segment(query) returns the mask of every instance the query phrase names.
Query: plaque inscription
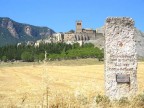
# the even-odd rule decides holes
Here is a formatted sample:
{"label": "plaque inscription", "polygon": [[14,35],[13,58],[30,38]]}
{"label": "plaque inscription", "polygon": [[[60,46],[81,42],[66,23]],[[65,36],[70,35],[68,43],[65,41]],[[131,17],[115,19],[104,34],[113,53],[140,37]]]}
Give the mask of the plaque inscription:
{"label": "plaque inscription", "polygon": [[130,83],[130,75],[128,74],[117,74],[116,77],[116,81],[119,83]]}

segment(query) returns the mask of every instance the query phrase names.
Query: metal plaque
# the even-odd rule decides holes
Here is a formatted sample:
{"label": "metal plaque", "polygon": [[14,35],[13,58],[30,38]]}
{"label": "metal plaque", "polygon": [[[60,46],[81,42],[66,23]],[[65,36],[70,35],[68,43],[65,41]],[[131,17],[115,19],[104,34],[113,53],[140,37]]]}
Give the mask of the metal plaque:
{"label": "metal plaque", "polygon": [[130,81],[130,75],[128,74],[117,74],[116,77],[116,81],[119,83],[129,83]]}

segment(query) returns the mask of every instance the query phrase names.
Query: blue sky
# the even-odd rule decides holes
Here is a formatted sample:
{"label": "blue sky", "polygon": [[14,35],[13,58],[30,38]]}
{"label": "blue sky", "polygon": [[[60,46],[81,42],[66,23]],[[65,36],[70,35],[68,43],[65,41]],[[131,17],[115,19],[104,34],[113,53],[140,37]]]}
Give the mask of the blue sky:
{"label": "blue sky", "polygon": [[144,31],[144,0],[0,0],[0,17],[9,17],[18,22],[32,24],[30,25],[42,26],[46,26],[51,28],[57,32],[65,32],[70,30],[73,29],[75,30],[75,21],[78,20],[82,20],[83,22],[83,28],[91,28],[95,29],[100,27],[104,25],[105,21],[108,16],[112,16],[119,17],[123,16],[132,17],[135,21],[135,26],[139,29],[143,31]]}

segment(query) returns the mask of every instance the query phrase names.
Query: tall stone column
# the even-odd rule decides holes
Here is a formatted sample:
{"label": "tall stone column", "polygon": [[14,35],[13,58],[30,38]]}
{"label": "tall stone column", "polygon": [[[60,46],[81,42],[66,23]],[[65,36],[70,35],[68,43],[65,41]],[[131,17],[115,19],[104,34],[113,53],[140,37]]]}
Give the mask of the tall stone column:
{"label": "tall stone column", "polygon": [[136,48],[135,33],[134,26],[134,22],[131,18],[121,17],[123,18],[119,18],[115,17],[117,18],[108,18],[106,19],[105,28],[105,91],[107,96],[112,100],[116,99],[120,99],[122,97],[129,97],[134,96],[137,90],[137,61]]}

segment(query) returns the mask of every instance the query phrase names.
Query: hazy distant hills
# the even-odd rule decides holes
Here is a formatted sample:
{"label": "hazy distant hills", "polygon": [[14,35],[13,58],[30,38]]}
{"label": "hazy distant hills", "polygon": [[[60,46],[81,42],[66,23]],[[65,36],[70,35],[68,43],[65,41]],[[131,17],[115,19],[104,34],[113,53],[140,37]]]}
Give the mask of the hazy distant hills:
{"label": "hazy distant hills", "polygon": [[51,29],[47,27],[43,27],[35,26],[27,24],[20,23],[16,22],[9,18],[5,17],[0,17],[0,46],[8,44],[15,44],[19,42],[34,41],[45,38],[51,34],[55,32]]}

